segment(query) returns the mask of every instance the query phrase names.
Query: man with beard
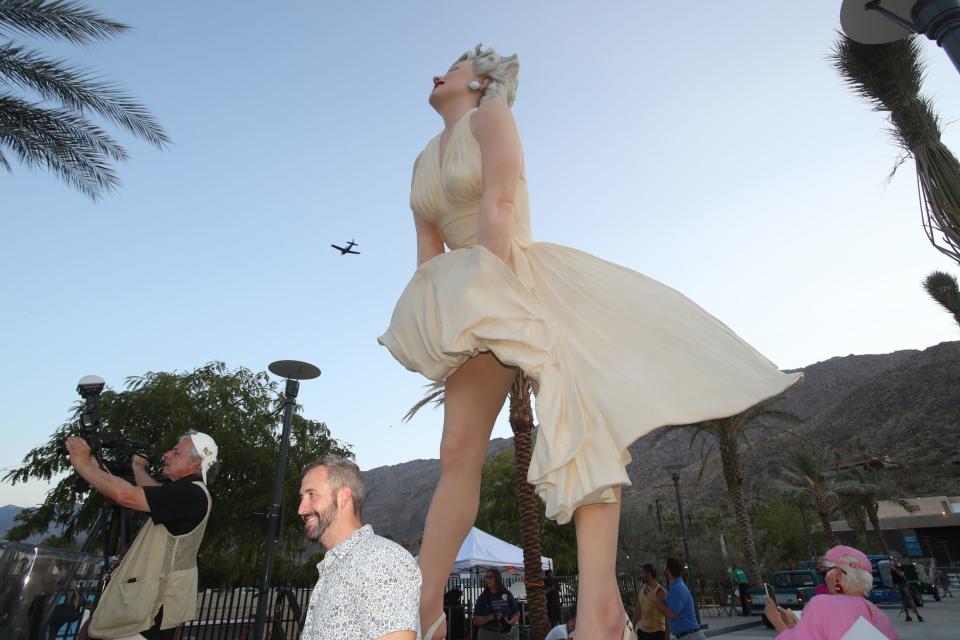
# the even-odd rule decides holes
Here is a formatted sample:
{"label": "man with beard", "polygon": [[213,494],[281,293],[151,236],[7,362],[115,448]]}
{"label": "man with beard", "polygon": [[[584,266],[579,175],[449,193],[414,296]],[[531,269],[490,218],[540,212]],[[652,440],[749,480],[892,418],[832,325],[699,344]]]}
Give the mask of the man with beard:
{"label": "man with beard", "polygon": [[319,577],[311,596],[301,640],[416,640],[421,580],[420,570],[411,555],[400,545],[374,534],[372,527],[360,521],[365,489],[360,471],[353,461],[327,456],[309,465],[302,475],[298,513],[304,521],[306,538],[320,544],[327,550],[324,559],[317,565]]}

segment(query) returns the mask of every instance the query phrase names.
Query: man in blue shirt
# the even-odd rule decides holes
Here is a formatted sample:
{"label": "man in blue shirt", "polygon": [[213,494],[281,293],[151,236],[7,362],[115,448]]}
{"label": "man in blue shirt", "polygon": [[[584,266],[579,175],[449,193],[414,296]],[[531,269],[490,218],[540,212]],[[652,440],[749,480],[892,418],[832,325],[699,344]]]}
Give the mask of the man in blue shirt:
{"label": "man in blue shirt", "polygon": [[653,591],[645,594],[665,616],[670,630],[675,638],[685,638],[689,640],[705,640],[705,636],[699,627],[696,617],[693,599],[688,588],[682,578],[683,565],[676,558],[667,558],[664,576],[669,585],[665,598],[661,592]]}

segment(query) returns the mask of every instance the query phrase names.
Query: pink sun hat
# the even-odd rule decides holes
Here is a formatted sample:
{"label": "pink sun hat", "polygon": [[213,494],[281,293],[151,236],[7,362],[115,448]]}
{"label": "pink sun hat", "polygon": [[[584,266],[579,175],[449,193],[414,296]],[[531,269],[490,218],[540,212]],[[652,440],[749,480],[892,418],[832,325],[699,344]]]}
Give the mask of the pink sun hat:
{"label": "pink sun hat", "polygon": [[839,545],[832,548],[823,556],[823,560],[831,562],[837,566],[863,570],[868,572],[872,572],[872,564],[864,553],[854,548],[842,545]]}

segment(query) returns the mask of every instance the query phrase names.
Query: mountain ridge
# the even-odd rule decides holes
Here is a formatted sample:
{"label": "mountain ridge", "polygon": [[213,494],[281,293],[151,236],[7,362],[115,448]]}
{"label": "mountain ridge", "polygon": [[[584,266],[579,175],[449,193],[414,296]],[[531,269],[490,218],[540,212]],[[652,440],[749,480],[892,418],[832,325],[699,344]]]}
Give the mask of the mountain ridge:
{"label": "mountain ridge", "polygon": [[[805,381],[786,390],[776,408],[792,412],[803,421],[791,430],[806,441],[850,451],[857,436],[864,438],[872,455],[892,453],[892,457],[912,460],[918,469],[909,486],[916,492],[960,494],[960,466],[954,465],[954,475],[932,477],[920,468],[939,468],[960,457],[960,385],[953,384],[952,372],[960,371],[960,342],[953,341],[921,349],[898,350],[891,353],[837,356],[789,372],[803,371]],[[629,449],[633,458],[626,468],[633,485],[623,488],[624,507],[650,502],[663,493],[663,486],[668,480],[661,466],[671,461],[684,465],[681,486],[685,501],[690,500],[690,509],[705,508],[727,498],[717,456],[708,462],[701,475],[700,449],[689,447],[690,436],[681,432],[658,436],[656,430],[639,438]],[[363,471],[369,490],[363,516],[379,533],[414,543],[419,539],[429,502],[439,475],[439,459],[421,459]],[[785,446],[792,446],[793,437],[756,431],[751,446],[742,450],[748,492],[774,475]],[[488,456],[512,444],[512,438],[492,439]]]}

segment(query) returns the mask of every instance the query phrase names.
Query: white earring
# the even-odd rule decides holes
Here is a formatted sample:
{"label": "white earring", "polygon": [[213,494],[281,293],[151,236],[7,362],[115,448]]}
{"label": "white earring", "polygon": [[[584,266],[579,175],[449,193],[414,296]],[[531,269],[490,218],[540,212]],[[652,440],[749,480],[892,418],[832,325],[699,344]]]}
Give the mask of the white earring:
{"label": "white earring", "polygon": [[481,89],[482,86],[480,82],[476,80],[471,80],[467,85],[469,89],[473,91],[477,91]]}

